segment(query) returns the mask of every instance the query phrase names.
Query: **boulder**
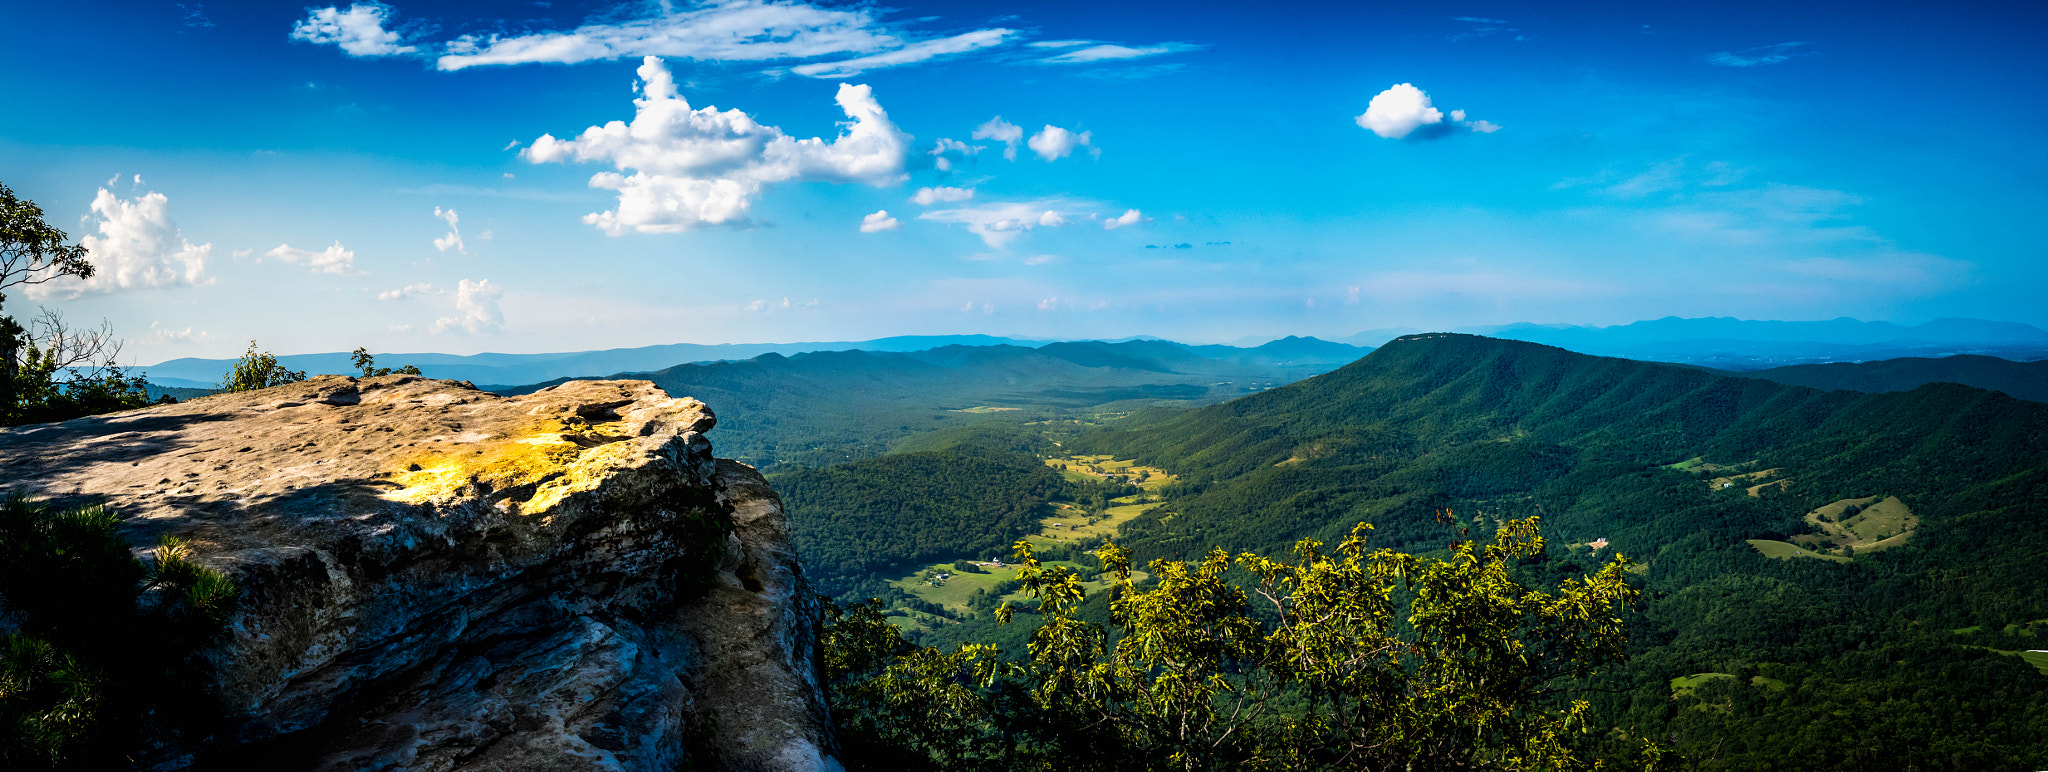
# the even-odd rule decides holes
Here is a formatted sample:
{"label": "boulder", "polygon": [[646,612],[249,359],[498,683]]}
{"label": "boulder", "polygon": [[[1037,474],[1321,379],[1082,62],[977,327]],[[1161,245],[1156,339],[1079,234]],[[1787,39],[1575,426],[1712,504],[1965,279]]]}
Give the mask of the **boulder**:
{"label": "boulder", "polygon": [[389,770],[837,770],[818,671],[817,606],[800,573],[780,501],[752,467],[711,456],[713,413],[697,400],[670,397],[646,381],[574,381],[514,399],[479,391],[464,383],[395,375],[370,378],[323,376],[295,384],[92,418],[0,431],[0,478],[63,504],[103,501],[123,514],[122,534],[140,551],[167,534],[186,539],[201,562],[228,573],[242,591],[222,641],[207,652],[208,680],[229,710],[228,730],[202,748],[161,743],[145,752],[148,767]]}

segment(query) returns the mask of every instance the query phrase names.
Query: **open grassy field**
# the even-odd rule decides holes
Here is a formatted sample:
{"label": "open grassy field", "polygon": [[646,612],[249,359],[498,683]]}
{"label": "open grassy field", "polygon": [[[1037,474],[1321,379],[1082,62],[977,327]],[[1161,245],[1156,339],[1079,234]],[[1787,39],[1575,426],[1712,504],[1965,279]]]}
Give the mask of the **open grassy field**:
{"label": "open grassy field", "polygon": [[[1111,499],[1103,515],[1091,523],[1085,511],[1067,502],[1054,502],[1054,515],[1042,520],[1042,530],[1024,538],[1037,547],[1114,536],[1119,525],[1158,505],[1156,490],[1176,479],[1162,470],[1104,456],[1073,456],[1048,459],[1045,463],[1080,483],[1119,477],[1140,487],[1141,494]],[[970,612],[967,602],[978,590],[993,590],[997,584],[1015,578],[1018,568],[977,562],[987,573],[959,573],[952,563],[930,565],[889,584],[918,598],[964,615]],[[903,616],[892,616],[890,621],[904,628],[922,627],[927,629],[951,621],[911,612]],[[1090,593],[1108,587],[1107,580],[1083,583]],[[1062,565],[1080,572],[1085,568],[1076,562],[1047,562],[1046,566]],[[1134,579],[1148,578],[1143,572],[1133,571]],[[937,574],[946,574],[946,579],[934,579]],[[1004,600],[1021,600],[1014,594]]]}
{"label": "open grassy field", "polygon": [[2017,653],[2023,660],[2032,665],[2045,675],[2048,675],[2048,650],[2032,650]]}
{"label": "open grassy field", "polygon": [[950,412],[978,414],[992,413],[1021,410],[1021,408],[1013,407],[981,406],[960,409],[956,409]]}
{"label": "open grassy field", "polygon": [[[979,590],[993,590],[997,584],[1016,578],[1019,569],[1013,565],[996,566],[991,564],[979,564],[989,573],[958,573],[950,563],[929,566],[910,576],[892,581],[891,585],[923,600],[943,606],[949,610],[963,614],[971,613],[967,601]],[[1060,566],[1085,573],[1093,570],[1077,563],[1058,561],[1044,563],[1045,567]],[[1083,582],[1089,592],[1099,591],[1109,586],[1108,580]],[[946,573],[947,579],[928,582],[926,578],[934,573]],[[1004,600],[1016,601],[1024,599],[1019,593],[1004,596]],[[1140,581],[1149,576],[1134,570],[1134,579]]]}
{"label": "open grassy field", "polygon": [[1070,481],[1087,482],[1118,477],[1139,487],[1143,493],[1109,500],[1107,509],[1091,524],[1084,509],[1063,502],[1054,504],[1054,516],[1042,520],[1044,527],[1039,533],[1026,537],[1036,545],[1112,537],[1123,523],[1158,505],[1157,491],[1178,479],[1163,470],[1104,455],[1093,456],[1079,455],[1045,460],[1047,465],[1060,470]]}
{"label": "open grassy field", "polygon": [[1745,488],[1750,496],[1760,496],[1763,490],[1775,487],[1787,487],[1790,480],[1774,479],[1781,470],[1773,468],[1758,471],[1714,477],[1707,482],[1710,489],[1715,490],[1737,487]]}
{"label": "open grassy field", "polygon": [[[1917,518],[1906,504],[1896,497],[1843,499],[1820,507],[1806,514],[1804,520],[1819,532],[1795,536],[1790,540],[1805,548],[1822,549],[1853,547],[1857,553],[1874,552],[1903,544],[1910,539],[1918,525]],[[1858,509],[1851,515],[1851,507]]]}
{"label": "open grassy field", "polygon": [[1098,480],[1120,477],[1137,485],[1147,491],[1153,491],[1176,480],[1174,476],[1159,468],[1140,465],[1133,461],[1116,459],[1106,455],[1076,455],[1045,460],[1048,466],[1061,470],[1070,480],[1081,481]]}
{"label": "open grassy field", "polygon": [[1840,563],[1852,562],[1849,557],[1826,555],[1783,541],[1753,539],[1745,542],[1767,557],[1782,559],[1789,559],[1798,557],[1815,558]]}
{"label": "open grassy field", "polygon": [[1696,689],[1712,681],[1726,679],[1735,679],[1733,675],[1724,673],[1711,672],[1673,678],[1670,682],[1673,699],[1693,695]]}

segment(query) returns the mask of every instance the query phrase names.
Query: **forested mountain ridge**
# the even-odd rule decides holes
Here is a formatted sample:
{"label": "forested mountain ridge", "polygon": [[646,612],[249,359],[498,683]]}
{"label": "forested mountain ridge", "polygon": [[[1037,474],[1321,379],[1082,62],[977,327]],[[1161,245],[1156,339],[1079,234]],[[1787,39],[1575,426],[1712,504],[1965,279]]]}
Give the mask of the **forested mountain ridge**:
{"label": "forested mountain ridge", "polygon": [[[1649,600],[1635,626],[1636,660],[1599,683],[1595,701],[1609,721],[1668,738],[1706,769],[2037,769],[2048,760],[2036,739],[2048,730],[2048,679],[2007,652],[2046,647],[2048,534],[2048,406],[1942,382],[1895,393],[1828,392],[1682,367],[1581,355],[1539,344],[1432,333],[1397,339],[1356,363],[1296,384],[1200,409],[1134,415],[1120,428],[1068,441],[1070,449],[1138,459],[1182,476],[1167,505],[1126,525],[1121,540],[1141,557],[1191,557],[1213,545],[1278,555],[1299,537],[1331,541],[1357,521],[1373,522],[1375,544],[1402,549],[1436,548],[1491,519],[1540,515],[1552,546],[1546,572],[1583,570],[1601,553],[1584,545],[1596,541],[1642,562]],[[1920,519],[1906,544],[1836,562],[1768,559],[1746,543],[1810,530],[1803,514],[1833,500],[1897,495]],[[1767,471],[1783,488],[1708,487],[1714,475]],[[1671,679],[1709,676],[1698,690],[1675,690]],[[1446,508],[1458,514],[1455,524],[1436,520]]]}
{"label": "forested mountain ridge", "polygon": [[2048,403],[2048,360],[2017,362],[1990,356],[1958,355],[1938,358],[1908,357],[1875,361],[1796,365],[1729,374],[1827,390],[1849,390],[1869,392],[1903,391],[1938,382],[1957,383],[2000,392],[2025,400]]}
{"label": "forested mountain ridge", "polygon": [[[618,376],[651,380],[672,395],[695,397],[717,406],[722,426],[731,432],[720,450],[768,472],[789,467],[815,467],[879,456],[896,439],[965,422],[1041,420],[1120,401],[1183,400],[1209,402],[1277,386],[1349,361],[1355,346],[1323,350],[1342,359],[1272,362],[1257,358],[1215,359],[1168,341],[1089,342],[1054,343],[1042,347],[949,345],[915,352],[830,351],[784,356],[773,352],[746,360],[684,365]],[[562,380],[496,390],[503,395],[525,394],[568,381]]]}

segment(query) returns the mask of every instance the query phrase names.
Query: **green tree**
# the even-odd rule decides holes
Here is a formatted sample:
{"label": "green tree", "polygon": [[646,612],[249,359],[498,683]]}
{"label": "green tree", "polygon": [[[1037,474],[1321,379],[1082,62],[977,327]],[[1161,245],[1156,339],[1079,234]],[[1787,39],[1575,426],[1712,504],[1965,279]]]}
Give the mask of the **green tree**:
{"label": "green tree", "polygon": [[[1128,551],[1108,543],[1094,553],[1113,580],[1107,626],[1083,618],[1089,601],[1074,570],[1040,563],[1027,542],[1017,542],[1018,579],[1030,605],[997,610],[1006,625],[1028,610],[1036,621],[1023,660],[991,673],[986,664],[1000,654],[984,646],[947,653],[906,645],[874,605],[836,618],[825,636],[828,661],[847,663],[831,671],[835,715],[858,715],[860,744],[846,758],[852,769],[899,768],[906,757],[949,767],[992,753],[984,767],[1026,769],[1181,770],[1234,769],[1595,769],[1586,701],[1564,699],[1577,681],[1624,659],[1626,638],[1619,614],[1638,600],[1623,558],[1542,591],[1519,580],[1520,566],[1544,553],[1535,518],[1503,524],[1490,543],[1459,543],[1442,559],[1366,548],[1369,527],[1362,524],[1331,553],[1313,539],[1296,544],[1296,562],[1214,550],[1195,562],[1152,560],[1147,569],[1156,580],[1137,585]],[[1661,763],[1658,747],[1642,743],[1617,760],[1652,769]],[[916,715],[896,724],[891,709]]]}
{"label": "green tree", "polygon": [[406,365],[397,369],[376,367],[373,355],[369,354],[365,347],[358,347],[352,354],[352,365],[360,370],[363,378],[397,374],[423,375],[420,369],[413,365]]}
{"label": "green tree", "polygon": [[[26,327],[11,316],[0,315],[0,426],[45,422],[148,405],[146,381],[141,375],[129,376],[115,364],[121,345],[104,323],[97,329],[72,328],[55,309],[46,308]],[[67,245],[68,235],[45,222],[43,211],[33,202],[21,199],[8,187],[0,183],[0,305],[4,305],[6,289],[16,286],[41,284],[61,277],[90,278],[95,272],[83,245]]]}
{"label": "green tree", "polygon": [[224,376],[218,388],[225,392],[238,392],[254,390],[306,380],[307,376],[303,371],[293,371],[281,366],[272,354],[258,349],[256,342],[252,340],[244,355]]}

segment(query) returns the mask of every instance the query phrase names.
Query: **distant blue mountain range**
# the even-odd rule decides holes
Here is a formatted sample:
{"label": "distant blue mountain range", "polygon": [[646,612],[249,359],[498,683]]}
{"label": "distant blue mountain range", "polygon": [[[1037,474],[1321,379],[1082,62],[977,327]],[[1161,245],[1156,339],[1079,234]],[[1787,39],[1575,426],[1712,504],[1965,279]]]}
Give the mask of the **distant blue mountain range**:
{"label": "distant blue mountain range", "polygon": [[1778,321],[1744,320],[1723,317],[1691,319],[1668,317],[1607,327],[1520,324],[1459,330],[1485,336],[1548,344],[1580,353],[1642,360],[1686,363],[1732,370],[1754,370],[1788,365],[1862,361],[1908,357],[1941,357],[1965,354],[1989,355],[2017,361],[2048,358],[2048,331],[2020,323],[1946,317],[1915,326],[1841,318],[1824,321]]}
{"label": "distant blue mountain range", "polygon": [[[1457,331],[1556,346],[1580,353],[1748,371],[1791,365],[1976,354],[2020,361],[2048,359],[2048,331],[2021,323],[1949,318],[1909,326],[1844,318],[1824,321],[1772,321],[1671,317],[1608,327],[1520,324],[1462,329]],[[854,350],[901,353],[955,346],[1074,347],[1091,341],[1046,341],[983,335],[900,336],[861,341],[729,344],[675,344],[593,351],[528,354],[387,353],[376,356],[382,366],[416,365],[428,376],[494,385],[519,385],[558,379],[654,371],[685,363],[745,360],[771,353],[785,356],[808,352]],[[1290,336],[1255,346],[1188,345],[1143,335],[1093,343],[1119,344],[1115,349],[1066,351],[1068,358],[1100,357],[1099,366],[1145,369],[1174,368],[1175,357],[1275,365],[1342,365],[1394,338],[1420,330],[1398,328],[1366,331],[1334,341]],[[165,386],[201,388],[213,386],[234,360],[181,358],[142,368],[152,382]],[[352,373],[348,352],[278,356],[283,367],[315,373]]]}
{"label": "distant blue mountain range", "polygon": [[[1091,366],[1167,372],[1208,369],[1194,364],[1221,361],[1283,367],[1293,365],[1324,369],[1349,363],[1372,349],[1293,335],[1255,347],[1193,346],[1142,336],[1109,341],[1075,341],[1053,342],[982,335],[900,336],[864,341],[742,344],[675,344],[597,351],[532,354],[486,353],[466,356],[434,353],[378,353],[377,363],[388,368],[414,364],[428,377],[469,381],[482,385],[513,386],[566,378],[599,377],[622,373],[644,373],[689,363],[746,360],[768,354],[787,356],[807,352],[857,350],[894,353],[925,351],[952,346],[981,347],[1004,346],[1044,349],[1055,356]],[[180,358],[141,368],[152,382],[164,387],[211,388],[236,360]],[[280,366],[313,374],[354,372],[349,352],[277,356]]]}

